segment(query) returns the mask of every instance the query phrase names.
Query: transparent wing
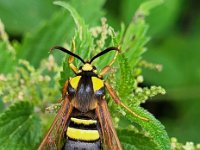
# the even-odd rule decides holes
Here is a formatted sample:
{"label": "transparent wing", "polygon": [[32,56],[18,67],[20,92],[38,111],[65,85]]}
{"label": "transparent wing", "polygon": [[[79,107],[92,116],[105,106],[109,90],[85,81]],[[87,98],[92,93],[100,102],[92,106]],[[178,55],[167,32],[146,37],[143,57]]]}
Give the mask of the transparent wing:
{"label": "transparent wing", "polygon": [[62,141],[64,135],[63,133],[65,130],[66,124],[70,115],[72,111],[72,107],[70,103],[68,98],[66,97],[64,101],[62,103],[61,107],[58,112],[49,130],[45,136],[38,149],[39,150],[54,150],[61,149]]}
{"label": "transparent wing", "polygon": [[117,150],[122,150],[122,148],[119,140],[114,127],[113,126],[111,117],[108,109],[107,102],[103,99],[101,100],[100,100],[99,104],[96,109],[96,113],[98,117],[100,123],[102,135],[103,137],[104,149]]}

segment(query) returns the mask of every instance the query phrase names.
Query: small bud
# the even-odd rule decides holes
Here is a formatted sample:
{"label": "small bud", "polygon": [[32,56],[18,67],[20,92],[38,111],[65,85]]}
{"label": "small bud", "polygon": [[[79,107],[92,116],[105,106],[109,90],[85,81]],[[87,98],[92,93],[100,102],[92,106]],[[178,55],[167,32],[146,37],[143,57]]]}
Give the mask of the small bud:
{"label": "small bud", "polygon": [[138,76],[136,80],[137,80],[138,83],[142,83],[144,80],[143,76],[141,75],[139,76]]}

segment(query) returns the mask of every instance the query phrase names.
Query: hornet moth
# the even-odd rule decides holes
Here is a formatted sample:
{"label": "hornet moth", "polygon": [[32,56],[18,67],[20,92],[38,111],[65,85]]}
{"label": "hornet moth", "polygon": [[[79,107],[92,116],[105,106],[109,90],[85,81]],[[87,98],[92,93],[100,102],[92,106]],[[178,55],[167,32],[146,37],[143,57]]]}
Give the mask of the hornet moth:
{"label": "hornet moth", "polygon": [[[104,81],[103,75],[107,73],[116,59],[118,54],[121,50],[117,47],[111,47],[107,48],[96,55],[89,60],[91,61],[84,61],[81,57],[70,51],[60,46],[55,46],[50,49],[52,50],[57,49],[70,55],[68,60],[69,66],[75,74],[75,76],[66,81],[62,91],[62,98],[61,107],[58,112],[49,130],[40,145],[38,150],[100,150],[104,149],[117,150],[123,150],[114,127],[113,126],[111,116],[109,112],[107,103],[105,99],[105,92],[107,91],[110,95],[114,102],[119,105],[125,109],[133,115],[145,121],[149,120],[137,114],[128,108],[119,98],[116,93],[108,82]],[[96,67],[91,64],[97,58],[111,51],[115,51],[115,55],[111,62],[97,73]],[[84,64],[78,69],[73,63],[74,57],[81,61]],[[73,51],[75,51],[75,45],[73,42]]]}

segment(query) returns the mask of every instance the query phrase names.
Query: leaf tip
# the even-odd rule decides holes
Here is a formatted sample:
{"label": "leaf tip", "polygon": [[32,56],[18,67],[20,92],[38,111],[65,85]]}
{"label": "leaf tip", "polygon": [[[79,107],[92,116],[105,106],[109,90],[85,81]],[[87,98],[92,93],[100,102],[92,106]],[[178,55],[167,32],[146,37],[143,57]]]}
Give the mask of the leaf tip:
{"label": "leaf tip", "polygon": [[61,6],[63,2],[64,4],[64,1],[63,1],[54,1],[53,3],[54,5],[58,5]]}

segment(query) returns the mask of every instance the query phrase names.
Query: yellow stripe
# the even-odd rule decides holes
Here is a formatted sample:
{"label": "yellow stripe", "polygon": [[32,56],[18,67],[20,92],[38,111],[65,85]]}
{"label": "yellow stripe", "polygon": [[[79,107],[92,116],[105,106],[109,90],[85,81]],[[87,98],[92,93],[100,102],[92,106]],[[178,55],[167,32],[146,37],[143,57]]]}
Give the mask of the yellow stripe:
{"label": "yellow stripe", "polygon": [[76,89],[77,89],[78,84],[80,80],[81,76],[77,76],[75,77],[70,79],[70,83],[73,88]]}
{"label": "yellow stripe", "polygon": [[87,130],[77,129],[69,127],[68,126],[67,132],[67,136],[70,138],[78,140],[92,141],[100,139],[99,138],[99,134],[97,130]]}
{"label": "yellow stripe", "polygon": [[96,77],[92,77],[92,80],[94,92],[100,89],[104,86],[104,84],[103,80],[100,79]]}
{"label": "yellow stripe", "polygon": [[88,120],[75,118],[72,117],[71,120],[72,121],[77,124],[81,124],[88,125],[95,124],[98,122],[95,120]]}

